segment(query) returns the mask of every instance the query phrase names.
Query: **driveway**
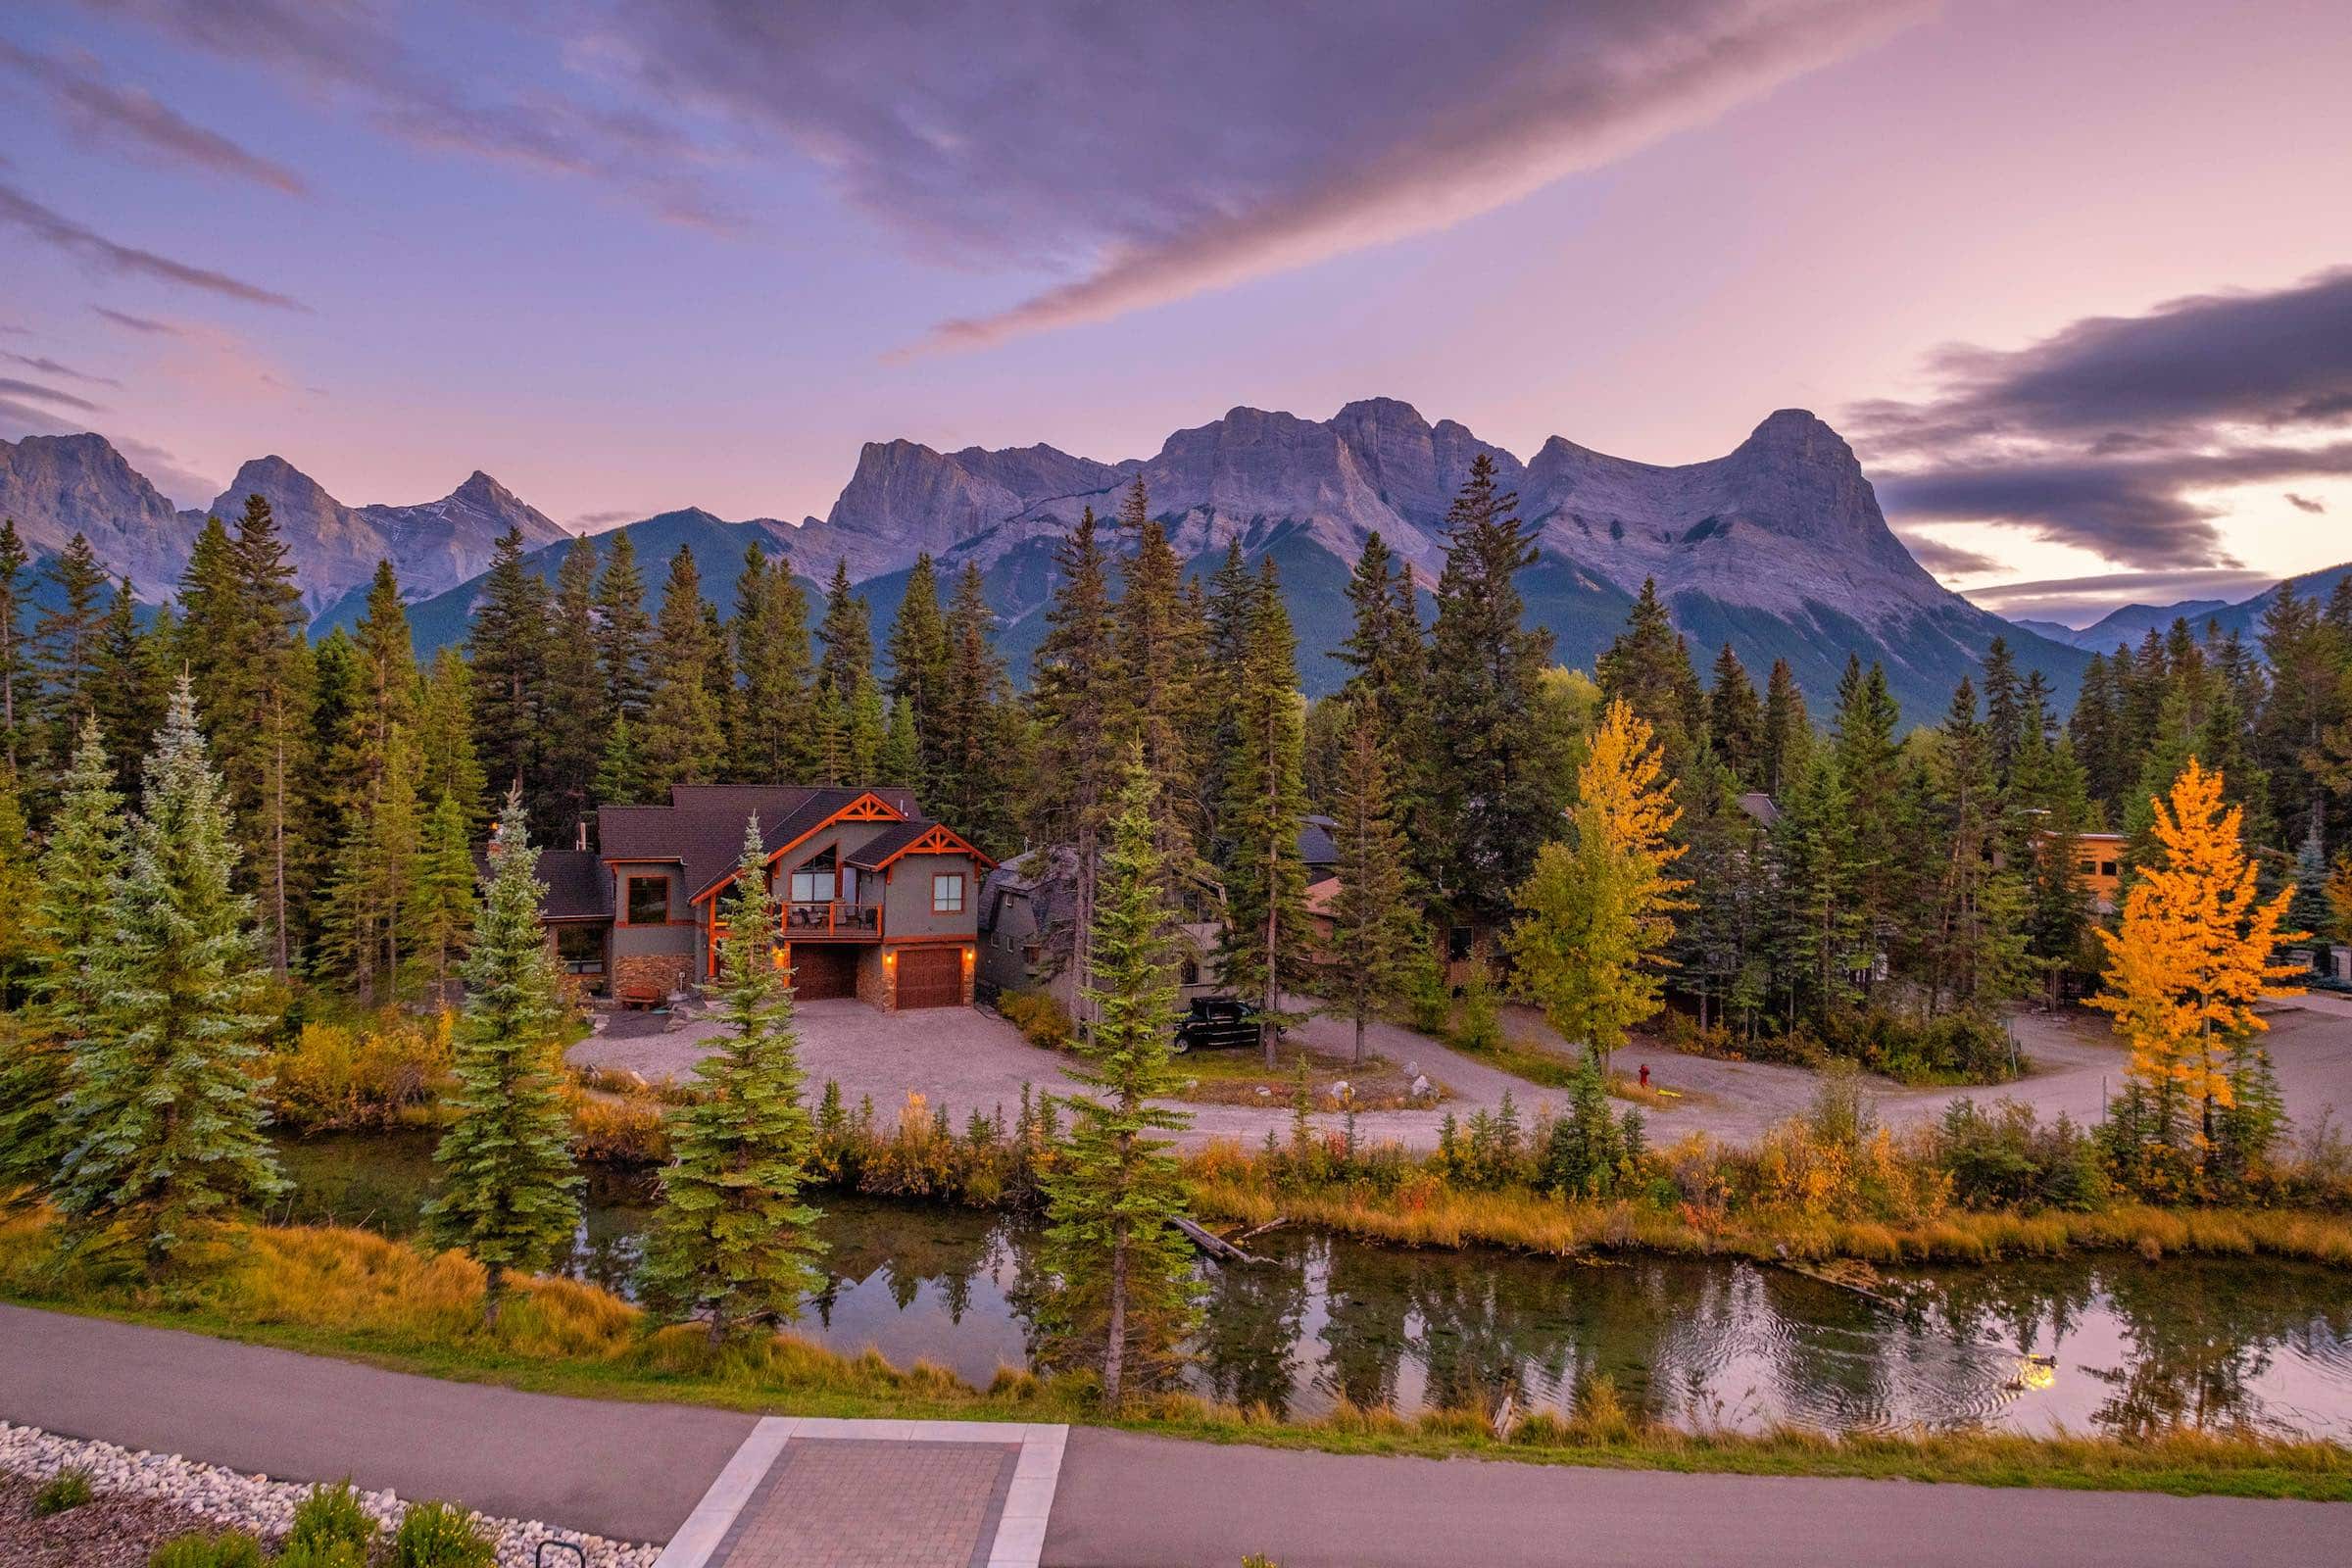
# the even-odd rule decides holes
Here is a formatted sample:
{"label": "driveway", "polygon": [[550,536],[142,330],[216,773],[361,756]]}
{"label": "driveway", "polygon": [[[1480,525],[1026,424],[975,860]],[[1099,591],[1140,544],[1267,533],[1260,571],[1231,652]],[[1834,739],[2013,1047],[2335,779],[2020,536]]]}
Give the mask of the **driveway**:
{"label": "driveway", "polygon": [[[886,1118],[914,1091],[959,1119],[971,1109],[1013,1108],[1024,1082],[1039,1092],[1069,1094],[1068,1056],[1035,1048],[996,1014],[968,1008],[927,1009],[889,1015],[844,998],[804,1004],[799,1010],[803,1061],[814,1086],[835,1079],[851,1103],[867,1095]],[[1883,1120],[1898,1129],[1936,1120],[1954,1098],[2030,1102],[2045,1121],[2063,1112],[2082,1124],[2095,1121],[2126,1069],[2126,1054],[2099,1014],[2049,1014],[2015,1013],[2011,1024],[2033,1070],[2019,1082],[1972,1088],[1912,1088],[1875,1076],[1864,1083]],[[1643,1110],[1653,1145],[1695,1132],[1743,1143],[1811,1104],[1819,1080],[1809,1068],[1693,1056],[1647,1040],[1619,1052],[1616,1066],[1629,1074],[1648,1064],[1653,1083],[1690,1096],[1681,1106]],[[1443,1118],[1495,1109],[1506,1090],[1527,1114],[1565,1102],[1564,1091],[1533,1084],[1401,1026],[1377,1022],[1367,1029],[1368,1048],[1448,1085],[1455,1097],[1438,1109],[1361,1112],[1358,1137],[1424,1150],[1436,1147]],[[2268,1040],[2291,1119],[2305,1129],[2331,1106],[2338,1121],[2352,1119],[2352,1005],[2329,996],[2272,1003]],[[650,1079],[684,1078],[725,1030],[708,1019],[618,1013],[565,1054],[575,1064],[635,1071]],[[1195,1120],[1180,1142],[1192,1148],[1222,1138],[1255,1146],[1269,1130],[1288,1134],[1287,1081],[1274,1077],[1267,1105],[1181,1105]],[[1348,1051],[1352,1033],[1346,1021],[1316,1017],[1298,1030],[1311,1045],[1336,1054]],[[1505,1029],[1564,1050],[1534,1008],[1505,1007]],[[1343,1118],[1320,1111],[1314,1123],[1336,1132]]]}

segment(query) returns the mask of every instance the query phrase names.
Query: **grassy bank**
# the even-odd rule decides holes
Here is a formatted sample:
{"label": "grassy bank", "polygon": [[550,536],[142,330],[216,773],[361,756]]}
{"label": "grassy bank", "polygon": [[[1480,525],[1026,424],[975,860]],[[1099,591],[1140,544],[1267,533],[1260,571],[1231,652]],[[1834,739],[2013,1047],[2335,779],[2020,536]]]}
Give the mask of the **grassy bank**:
{"label": "grassy bank", "polygon": [[[931,1364],[896,1368],[871,1351],[848,1356],[785,1333],[712,1348],[694,1327],[654,1328],[636,1307],[598,1288],[561,1279],[530,1280],[510,1300],[495,1331],[480,1327],[481,1271],[457,1254],[432,1255],[361,1230],[235,1227],[182,1280],[161,1287],[108,1281],[56,1263],[51,1227],[35,1216],[0,1223],[0,1294],[28,1304],[201,1332],[441,1377],[580,1396],[823,1415],[1055,1420],[1093,1419],[1088,1381],[1006,1370],[981,1390]],[[2044,1440],[1982,1433],[1831,1436],[1790,1428],[1756,1434],[1677,1431],[1632,1415],[1604,1377],[1586,1383],[1571,1413],[1535,1415],[1498,1439],[1483,1411],[1442,1410],[1413,1419],[1345,1406],[1319,1419],[1296,1422],[1176,1394],[1143,1401],[1121,1425],[1177,1437],[1367,1453],[1463,1454],[1534,1462],[1761,1474],[1815,1475],[2352,1500],[2352,1450],[2336,1445],[2192,1432],[2130,1442],[2082,1436]]]}

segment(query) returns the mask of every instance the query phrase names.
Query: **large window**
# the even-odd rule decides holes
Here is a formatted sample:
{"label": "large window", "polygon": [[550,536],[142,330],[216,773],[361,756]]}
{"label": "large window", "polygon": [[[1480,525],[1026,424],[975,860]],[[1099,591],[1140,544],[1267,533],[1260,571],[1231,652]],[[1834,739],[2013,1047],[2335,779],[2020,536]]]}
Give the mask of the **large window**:
{"label": "large window", "polygon": [[820,855],[791,872],[789,882],[789,902],[797,904],[825,903],[836,898],[835,852],[829,848]]}
{"label": "large window", "polygon": [[965,876],[962,872],[933,874],[932,883],[932,908],[934,913],[959,913],[964,909]]}
{"label": "large window", "polygon": [[669,880],[662,876],[631,876],[626,879],[626,923],[633,925],[662,925],[669,921]]}

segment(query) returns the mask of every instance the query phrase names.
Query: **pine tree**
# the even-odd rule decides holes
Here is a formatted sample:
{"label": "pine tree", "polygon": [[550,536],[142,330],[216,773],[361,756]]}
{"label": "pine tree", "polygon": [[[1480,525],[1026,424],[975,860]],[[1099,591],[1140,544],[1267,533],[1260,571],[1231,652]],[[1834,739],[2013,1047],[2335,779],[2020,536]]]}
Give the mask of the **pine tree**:
{"label": "pine tree", "polygon": [[2014,994],[2025,968],[2024,893],[2014,872],[1996,867],[1993,854],[1998,826],[1993,734],[1978,717],[1974,685],[1964,676],[1954,694],[1932,764],[1932,787],[1946,845],[1936,896],[1936,921],[1928,942],[1931,957],[1926,1008],[1930,1016],[1938,1013],[1946,997],[1963,1008],[1982,1009]]}
{"label": "pine tree", "polygon": [[734,774],[740,781],[769,783],[799,780],[807,773],[813,710],[806,598],[786,560],[770,563],[757,544],[749,546],[737,584],[737,608],[733,630],[737,665],[744,681],[738,725],[732,748]]}
{"label": "pine tree", "polygon": [[453,795],[442,793],[424,823],[413,877],[412,940],[419,973],[429,977],[434,1004],[446,1006],[450,999],[450,959],[462,952],[475,916],[475,869],[466,817]]}
{"label": "pine tree", "polygon": [[568,546],[559,569],[547,635],[544,685],[545,729],[540,754],[545,792],[534,813],[565,832],[596,804],[589,793],[606,746],[610,721],[599,657],[595,603],[598,551],[586,537],[577,537]]}
{"label": "pine tree", "polygon": [[1712,686],[1707,699],[1708,731],[1717,757],[1742,788],[1761,787],[1766,754],[1765,715],[1747,672],[1727,641],[1714,663]]}
{"label": "pine tree", "polygon": [[38,618],[35,629],[45,728],[43,756],[52,771],[62,773],[67,767],[81,721],[95,713],[106,612],[106,574],[86,537],[76,532],[64,552],[48,564],[45,572],[53,588],[52,608]]}
{"label": "pine tree", "polygon": [[639,750],[635,728],[625,713],[614,718],[610,730],[605,751],[600,760],[595,783],[596,800],[603,805],[648,804],[644,761]]}
{"label": "pine tree", "polygon": [[833,692],[846,707],[860,675],[871,677],[873,662],[869,608],[865,600],[854,594],[844,560],[837,560],[817,636],[822,652],[818,669],[818,682]]}
{"label": "pine tree", "polygon": [[1581,1044],[1605,1063],[1632,1028],[1659,1009],[1662,959],[1674,934],[1673,913],[1688,906],[1678,896],[1688,885],[1666,869],[1686,851],[1668,838],[1681,813],[1651,727],[1623,698],[1611,700],[1578,775],[1577,800],[1570,813],[1574,839],[1546,844],[1514,900],[1525,912],[1506,937],[1522,985],[1565,1040]]}
{"label": "pine tree", "polygon": [[906,788],[918,788],[922,777],[922,749],[915,725],[911,700],[901,696],[890,702],[886,730],[877,756],[874,782]]}
{"label": "pine tree", "polygon": [[2130,1079],[2145,1098],[2155,1137],[2203,1160],[2211,1152],[2215,1114],[2232,1103],[2230,1055],[2232,1045],[2268,1029],[2255,1004],[2296,968],[2274,957],[2278,946],[2297,937],[2281,928],[2293,890],[2263,903],[2240,838],[2242,813],[2224,805],[2223,780],[2192,757],[2153,815],[2160,855],[2143,866],[2126,894],[2120,930],[2099,932],[2110,960],[2104,992],[2090,1002],[2112,1015],[2131,1052]]}
{"label": "pine tree", "polygon": [[1851,1002],[1851,973],[1870,959],[1863,948],[1865,926],[1856,886],[1862,874],[1855,849],[1853,804],[1832,747],[1816,747],[1783,802],[1784,809],[1771,834],[1775,880],[1781,895],[1775,940],[1781,958],[1781,981],[1786,1022],[1818,1021]]}
{"label": "pine tree", "polygon": [[546,582],[524,565],[520,531],[513,527],[496,541],[493,563],[484,577],[482,595],[468,634],[467,649],[471,671],[476,753],[492,788],[502,793],[520,789],[528,801],[541,777],[549,600]]}
{"label": "pine tree", "polygon": [[356,800],[325,892],[324,956],[345,968],[359,997],[369,1003],[389,1003],[397,994],[401,959],[417,920],[416,878],[423,845],[415,778],[414,753],[405,730],[395,727],[385,741],[382,769]]}
{"label": "pine tree", "polygon": [[1983,667],[1983,688],[1985,701],[1985,719],[1994,789],[2004,791],[2008,788],[2018,754],[2027,743],[2025,696],[2017,675],[2015,659],[2004,637],[1995,636],[1987,648]]}
{"label": "pine tree", "polygon": [[700,1098],[668,1114],[672,1160],[662,1174],[662,1200],[648,1239],[643,1285],[648,1299],[672,1318],[704,1317],[715,1346],[735,1327],[793,1319],[802,1298],[822,1284],[813,1260],[823,1248],[812,1233],[819,1213],[802,1199],[814,1140],[814,1126],[805,1105],[791,993],[779,964],[778,914],[767,890],[765,850],[756,816],[750,820],[725,913],[720,984],[710,989],[730,1031],[695,1067]]}
{"label": "pine tree", "polygon": [[652,667],[654,689],[639,742],[647,790],[655,799],[664,798],[672,784],[713,782],[724,745],[719,708],[709,686],[712,654],[710,631],[701,592],[699,572],[690,548],[682,544],[671,563],[657,626]]}
{"label": "pine tree", "polygon": [[984,849],[1008,850],[1017,840],[1011,806],[1018,789],[1020,760],[1007,736],[1019,724],[1004,664],[992,642],[993,615],[986,602],[984,580],[975,563],[967,562],[959,575],[946,620],[951,660],[936,732],[924,732],[922,740],[932,767],[926,800],[934,815]]}
{"label": "pine tree", "polygon": [[1079,1044],[1083,1063],[1069,1072],[1082,1091],[1066,1100],[1070,1129],[1044,1180],[1047,1195],[1046,1272],[1055,1280],[1045,1326],[1065,1352],[1100,1347],[1103,1404],[1115,1414],[1124,1404],[1132,1370],[1147,1371],[1170,1358],[1194,1317],[1192,1266],[1187,1245],[1171,1223],[1187,1204],[1181,1171],[1167,1137],[1189,1125],[1190,1116],[1152,1103],[1174,1095],[1182,1083],[1170,1054],[1177,995],[1166,938],[1174,914],[1162,900],[1150,812],[1153,784],[1132,751],[1103,860],[1087,1004],[1095,1024]]}
{"label": "pine tree", "polygon": [[1152,813],[1160,860],[1171,885],[1194,874],[1200,861],[1195,717],[1200,706],[1201,660],[1206,634],[1185,594],[1183,565],[1160,523],[1149,515],[1149,498],[1139,475],[1123,499],[1119,531],[1137,540],[1115,614],[1118,669],[1123,685],[1115,700],[1124,732],[1113,739],[1123,749],[1128,737],[1137,741],[1157,792]]}
{"label": "pine tree", "polygon": [[598,663],[605,687],[605,712],[608,722],[624,716],[641,724],[650,699],[649,668],[652,660],[653,624],[644,607],[644,588],[631,534],[626,528],[613,532],[596,591]]}
{"label": "pine tree", "polygon": [[1803,695],[1786,660],[1776,658],[1767,685],[1756,786],[1776,801],[1793,787],[1803,768],[1812,743],[1811,723]]}
{"label": "pine tree", "polygon": [[12,773],[19,773],[29,760],[20,743],[21,727],[28,715],[28,706],[21,703],[31,696],[31,668],[27,649],[24,569],[30,560],[13,517],[0,518],[0,759]]}
{"label": "pine tree", "polygon": [[1224,760],[1224,815],[1217,835],[1230,854],[1224,876],[1228,907],[1218,955],[1226,989],[1256,1002],[1266,1064],[1273,1067],[1285,990],[1301,988],[1311,976],[1304,905],[1305,874],[1298,844],[1304,807],[1302,774],[1303,704],[1297,688],[1294,637],[1272,558],[1266,558],[1243,627],[1241,661],[1229,670],[1231,750]]}
{"label": "pine tree", "polygon": [[1516,494],[1497,490],[1493,460],[1482,451],[1447,514],[1447,558],[1438,585],[1430,668],[1434,830],[1446,853],[1437,871],[1437,891],[1473,912],[1500,913],[1511,888],[1523,879],[1556,808],[1548,788],[1538,717],[1540,683],[1551,650],[1550,633],[1522,626],[1524,604],[1513,579],[1538,558],[1532,535],[1516,515]]}
{"label": "pine tree", "polygon": [[855,678],[846,714],[845,737],[847,782],[862,785],[875,782],[887,737],[887,721],[879,686],[869,672],[861,671]]}
{"label": "pine tree", "polygon": [[946,622],[942,613],[935,565],[929,553],[919,553],[909,572],[886,649],[890,669],[886,695],[909,705],[909,716],[917,730],[928,733],[946,697],[950,649]]}
{"label": "pine tree", "polygon": [[1688,646],[1656,592],[1654,580],[1645,580],[1623,630],[1595,662],[1595,675],[1604,699],[1626,701],[1637,715],[1649,723],[1657,734],[1669,776],[1681,776],[1703,738],[1707,704],[1690,658]]}
{"label": "pine tree", "polygon": [[2021,797],[2020,823],[2030,824],[2031,836],[2020,848],[2028,878],[2024,922],[2028,956],[2047,977],[2050,1001],[2056,1001],[2060,978],[2082,952],[2090,925],[2087,895],[2079,866],[2077,836],[2090,829],[2091,815],[2085,776],[2068,741],[2055,747],[2021,751],[2015,784],[2028,792]]}
{"label": "pine tree", "polygon": [[420,760],[419,797],[437,801],[446,796],[455,803],[468,832],[481,820],[487,784],[473,743],[471,672],[456,649],[445,646],[437,651],[421,682],[417,720],[417,747]]}
{"label": "pine tree", "polygon": [[135,1246],[154,1276],[217,1220],[286,1186],[264,1129],[269,1119],[266,1079],[256,1070],[267,1019],[258,1011],[267,983],[253,932],[253,902],[231,887],[236,854],[220,779],[213,772],[197,724],[191,683],[181,678],[146,766],[142,805],[120,874],[110,878],[94,977],[95,1016],[77,1043],[65,1111],[67,1152],[53,1196],[74,1228]]}
{"label": "pine tree", "polygon": [[32,839],[16,774],[0,761],[0,1011],[13,1005],[22,979],[39,950],[35,903],[37,881],[32,855]]}
{"label": "pine tree", "polygon": [[1839,701],[1832,743],[1852,813],[1851,841],[1856,861],[1849,882],[1862,904],[1857,917],[1873,957],[1896,944],[1910,927],[1903,916],[1916,906],[1912,884],[1917,868],[1918,826],[1908,808],[1902,754],[1896,734],[1901,712],[1887,686],[1883,667],[1874,662],[1866,671],[1850,654],[1838,690]]}
{"label": "pine tree", "polygon": [[1334,808],[1338,891],[1332,905],[1332,932],[1326,956],[1336,1012],[1353,1023],[1353,1063],[1362,1064],[1366,1022],[1372,1014],[1401,1003],[1417,971],[1416,958],[1426,951],[1427,939],[1413,908],[1406,877],[1404,847],[1394,820],[1389,780],[1392,769],[1373,711],[1356,710],[1344,739]]}
{"label": "pine tree", "polygon": [[1086,508],[1073,531],[1054,548],[1055,594],[1045,610],[1046,631],[1033,656],[1030,698],[1042,749],[1034,778],[1033,836],[1048,845],[1070,844],[1078,857],[1071,955],[1082,1004],[1088,992],[1100,832],[1118,787],[1119,753],[1114,742],[1123,725],[1118,706],[1124,683],[1118,662],[1106,558],[1092,508]]}
{"label": "pine tree", "polygon": [[462,972],[467,992],[455,1036],[453,1118],[435,1152],[443,1189],[423,1209],[430,1231],[441,1245],[459,1247],[485,1268],[483,1325],[495,1328],[510,1273],[531,1273],[552,1263],[570,1242],[578,1216],[578,1177],[568,1151],[569,1124],[555,1067],[564,1021],[558,972],[538,920],[545,888],[538,880],[519,789],[508,795],[490,850],[491,875]]}
{"label": "pine tree", "polygon": [[26,887],[15,862],[27,842],[12,770],[0,762],[0,861],[6,862],[4,895],[31,915],[25,942],[11,941],[9,985],[23,959],[31,960],[30,1005],[0,1024],[0,1202],[12,1187],[46,1190],[67,1152],[60,1103],[70,1085],[71,1054],[97,1029],[100,964],[107,952],[107,920],[122,858],[121,804],[101,736],[86,719],[74,758],[61,782],[60,801],[32,886]]}
{"label": "pine tree", "polygon": [[139,763],[163,718],[169,683],[138,624],[136,604],[128,577],[120,578],[100,634],[91,709],[107,744],[119,790],[135,786]]}

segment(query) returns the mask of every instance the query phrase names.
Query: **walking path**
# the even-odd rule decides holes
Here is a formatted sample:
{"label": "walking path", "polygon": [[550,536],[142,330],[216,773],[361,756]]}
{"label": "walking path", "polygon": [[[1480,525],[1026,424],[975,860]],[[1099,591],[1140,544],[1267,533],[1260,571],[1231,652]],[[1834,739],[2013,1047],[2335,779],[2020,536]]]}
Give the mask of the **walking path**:
{"label": "walking path", "polygon": [[1932,1567],[2065,1560],[2072,1568],[2303,1564],[2339,1560],[2350,1508],[2318,1503],[1581,1469],[1480,1461],[1337,1455],[1189,1443],[1107,1430],[913,1422],[843,1423],[546,1396],[437,1380],[172,1331],[0,1305],[0,1418],[284,1478],[338,1479],[636,1541],[670,1542],[663,1568],[1002,1568],[1040,1561],[1064,1568],[1232,1568],[1246,1552],[1265,1553],[1288,1568],[1409,1568],[1473,1561],[1486,1568],[1734,1562],[1765,1568],[1898,1562]]}

